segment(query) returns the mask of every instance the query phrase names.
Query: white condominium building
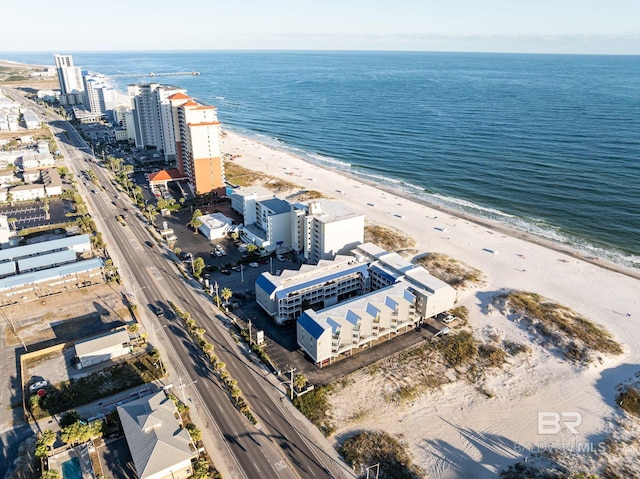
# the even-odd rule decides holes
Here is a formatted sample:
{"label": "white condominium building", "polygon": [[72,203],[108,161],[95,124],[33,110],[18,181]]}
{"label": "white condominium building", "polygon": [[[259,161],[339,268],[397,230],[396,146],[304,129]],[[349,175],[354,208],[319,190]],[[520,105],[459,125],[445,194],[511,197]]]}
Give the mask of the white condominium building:
{"label": "white condominium building", "polygon": [[368,274],[366,264],[356,262],[354,258],[349,256],[338,256],[333,260],[321,260],[316,266],[310,265],[303,265],[299,271],[285,270],[279,277],[265,272],[255,282],[256,302],[279,324],[295,320],[308,308],[322,309],[353,297],[362,295],[365,290]]}
{"label": "white condominium building", "polygon": [[81,71],[80,67],[74,66],[72,55],[62,55],[54,54],[55,65],[57,70],[61,92],[60,102],[64,104],[82,104],[84,100],[83,96],[84,88]]}
{"label": "white condominium building", "polygon": [[274,197],[253,202],[255,210],[251,212],[247,211],[246,218],[255,218],[251,224],[246,222],[242,231],[242,236],[244,240],[270,252],[275,251],[280,248],[290,249],[291,245],[291,209],[290,205],[287,201]]}
{"label": "white condominium building", "polygon": [[404,332],[420,323],[422,318],[416,311],[416,298],[406,282],[400,282],[386,288],[338,305],[317,312],[312,309],[306,309],[297,321],[297,343],[316,364],[322,366],[341,354],[353,354],[354,350],[364,346],[371,346],[374,341]]}
{"label": "white condominium building", "polygon": [[230,194],[231,206],[234,210],[243,216],[243,224],[252,224],[256,222],[256,202],[259,201],[274,198],[275,194],[271,191],[259,185],[250,186],[235,188],[231,194]]}
{"label": "white condominium building", "polygon": [[184,94],[186,89],[173,86],[152,83],[137,85],[128,85],[128,92],[132,102],[133,117],[135,132],[135,143],[138,148],[155,148],[162,151],[166,160],[171,161],[176,158],[176,136],[174,124],[172,107],[169,97],[178,93]]}
{"label": "white condominium building", "polygon": [[292,246],[297,252],[302,254],[311,263],[316,263],[323,259],[331,259],[337,255],[347,253],[354,247],[364,241],[364,215],[338,202],[326,199],[313,200],[307,204],[301,203],[292,205]]}

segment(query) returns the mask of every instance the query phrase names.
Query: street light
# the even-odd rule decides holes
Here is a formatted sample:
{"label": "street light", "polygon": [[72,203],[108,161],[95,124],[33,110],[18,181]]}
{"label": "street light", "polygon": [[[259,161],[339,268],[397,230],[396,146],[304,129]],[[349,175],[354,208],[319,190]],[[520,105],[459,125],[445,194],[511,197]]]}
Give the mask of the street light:
{"label": "street light", "polygon": [[166,327],[167,326],[169,325],[165,324],[156,328],[152,328],[153,340],[153,344],[156,349],[158,345],[156,335],[156,330],[158,330]]}
{"label": "street light", "polygon": [[185,404],[186,405],[185,388],[198,382],[195,379],[194,381],[190,383],[184,384],[181,377],[180,378],[180,387],[179,387],[182,391],[183,400],[183,404]]}

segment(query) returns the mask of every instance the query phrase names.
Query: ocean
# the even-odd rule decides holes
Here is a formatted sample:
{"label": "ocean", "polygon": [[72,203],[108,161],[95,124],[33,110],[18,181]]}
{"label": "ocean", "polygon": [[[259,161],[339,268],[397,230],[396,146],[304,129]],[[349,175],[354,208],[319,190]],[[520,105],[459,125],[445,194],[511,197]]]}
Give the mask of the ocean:
{"label": "ocean", "polygon": [[[127,83],[155,81],[185,87],[191,96],[217,107],[222,126],[327,166],[348,172],[422,198],[430,202],[501,222],[520,230],[572,246],[587,255],[604,258],[627,267],[640,268],[640,56],[615,56],[401,52],[256,52],[193,51],[187,52],[60,52],[73,55],[75,65],[107,75],[155,72],[156,77],[120,78],[116,80],[123,91]],[[53,65],[52,53],[0,53],[0,58],[28,63]],[[161,77],[160,72],[199,71],[199,76]]]}

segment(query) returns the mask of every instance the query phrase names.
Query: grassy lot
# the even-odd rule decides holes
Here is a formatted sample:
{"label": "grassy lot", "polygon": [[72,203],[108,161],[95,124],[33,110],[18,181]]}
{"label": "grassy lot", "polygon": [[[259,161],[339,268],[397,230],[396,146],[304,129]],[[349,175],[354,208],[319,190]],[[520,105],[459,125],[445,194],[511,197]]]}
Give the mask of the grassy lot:
{"label": "grassy lot", "polygon": [[89,376],[75,380],[71,380],[52,385],[46,397],[31,396],[29,403],[33,417],[39,419],[63,412],[112,395],[127,389],[160,379],[163,375],[164,369],[154,367],[158,360],[151,355],[145,354],[130,357],[126,360]]}

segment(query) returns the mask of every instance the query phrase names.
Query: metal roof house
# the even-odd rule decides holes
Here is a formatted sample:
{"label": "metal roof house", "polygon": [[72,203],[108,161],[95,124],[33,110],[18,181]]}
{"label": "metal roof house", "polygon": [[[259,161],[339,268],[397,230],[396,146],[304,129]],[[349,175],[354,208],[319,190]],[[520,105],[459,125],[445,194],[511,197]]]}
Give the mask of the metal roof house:
{"label": "metal roof house", "polygon": [[102,362],[111,360],[129,353],[129,342],[130,340],[128,332],[123,327],[92,338],[76,342],[75,345],[76,356],[79,360],[78,364],[78,368],[85,368]]}
{"label": "metal roof house", "polygon": [[197,456],[197,452],[187,431],[181,425],[176,407],[172,400],[167,397],[163,390],[153,395],[141,398],[117,407],[118,412],[135,467],[139,479],[186,479],[192,475],[191,460]]}

